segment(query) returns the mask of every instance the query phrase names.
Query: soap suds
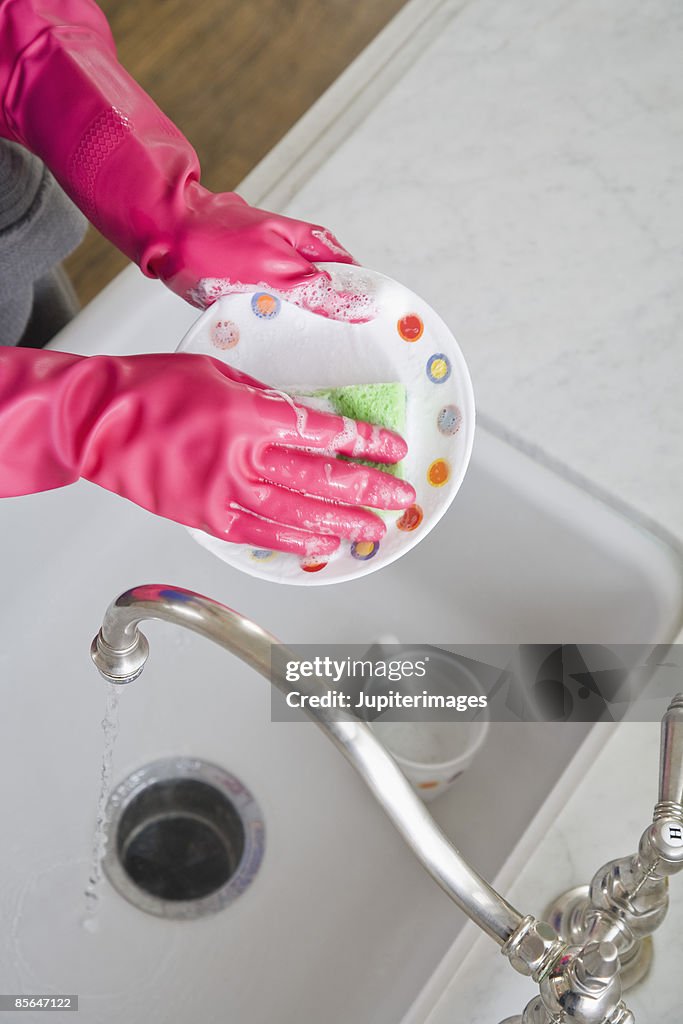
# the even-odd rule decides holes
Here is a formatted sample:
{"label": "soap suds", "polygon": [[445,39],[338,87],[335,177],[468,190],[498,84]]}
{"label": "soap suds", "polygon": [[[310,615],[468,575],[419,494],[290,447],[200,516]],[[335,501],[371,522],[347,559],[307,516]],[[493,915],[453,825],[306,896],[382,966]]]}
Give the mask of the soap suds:
{"label": "soap suds", "polygon": [[[328,229],[312,229],[311,234],[321,242],[333,255],[350,256],[347,250],[342,247]],[[305,254],[305,247],[300,250]]]}
{"label": "soap suds", "polygon": [[274,288],[264,282],[248,284],[226,278],[201,278],[194,287],[189,289],[187,295],[190,302],[201,308],[207,308],[224,295],[263,290],[288,302],[331,319],[351,323],[362,323],[374,318],[378,311],[371,295],[338,291],[334,288],[326,275],[321,275],[288,289]]}
{"label": "soap suds", "polygon": [[356,455],[363,448],[363,440],[359,434],[357,422],[347,417],[342,416],[342,429],[336,434],[331,443],[330,449],[330,453],[333,453],[348,445],[353,441],[352,455]]}

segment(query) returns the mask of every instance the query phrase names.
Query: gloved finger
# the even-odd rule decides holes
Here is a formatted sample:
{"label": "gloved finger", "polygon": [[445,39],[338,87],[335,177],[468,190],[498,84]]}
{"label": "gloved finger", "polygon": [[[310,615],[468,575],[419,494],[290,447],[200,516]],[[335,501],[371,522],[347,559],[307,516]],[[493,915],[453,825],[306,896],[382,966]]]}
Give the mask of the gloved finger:
{"label": "gloved finger", "polygon": [[301,223],[300,230],[295,242],[295,247],[298,253],[316,262],[337,262],[358,265],[357,261],[339,242],[332,232],[323,227],[305,223]]}
{"label": "gloved finger", "polygon": [[[405,458],[408,449],[405,440],[394,431],[337,415],[318,411],[290,400],[285,402],[291,409],[289,416],[282,409],[282,416],[273,423],[272,410],[264,410],[264,419],[272,423],[277,442],[296,447],[308,447],[382,463],[394,464]],[[259,395],[268,401],[286,400],[280,391]]]}
{"label": "gloved finger", "polygon": [[[309,261],[290,250],[297,260],[301,261],[296,272],[290,272],[281,285],[281,290],[273,289],[276,294],[290,302],[326,318],[351,323],[364,323],[376,317],[377,309],[373,298],[367,294],[338,290],[333,287],[329,274],[325,271],[316,269]],[[290,259],[290,271],[294,268]]]}
{"label": "gloved finger", "polygon": [[330,446],[340,454],[376,462],[392,464],[400,462],[406,456],[408,449],[407,443],[399,434],[391,430],[364,422],[351,420],[345,417],[338,417],[342,424],[342,430],[330,439]]}
{"label": "gloved finger", "polygon": [[266,519],[252,513],[246,509],[230,509],[231,520],[228,530],[219,535],[220,539],[268,550],[276,550],[303,556],[330,556],[338,547],[340,542],[338,536],[328,534],[324,535],[296,528]]}
{"label": "gloved finger", "polygon": [[268,519],[312,533],[344,537],[358,541],[379,541],[386,533],[386,526],[380,518],[366,509],[324,501],[263,481],[252,486],[247,494],[246,489],[239,502],[259,515],[267,515]]}
{"label": "gloved finger", "polygon": [[355,260],[348,250],[343,246],[329,229],[323,226],[284,216],[276,215],[271,218],[269,226],[290,244],[297,252],[311,260],[318,261],[337,262],[357,264]]}
{"label": "gloved finger", "polygon": [[380,470],[356,465],[336,459],[270,446],[262,455],[262,467],[264,475],[270,482],[315,496],[322,497],[353,505],[361,505],[384,509],[394,509],[405,508],[414,503],[416,496],[414,488],[408,483]]}

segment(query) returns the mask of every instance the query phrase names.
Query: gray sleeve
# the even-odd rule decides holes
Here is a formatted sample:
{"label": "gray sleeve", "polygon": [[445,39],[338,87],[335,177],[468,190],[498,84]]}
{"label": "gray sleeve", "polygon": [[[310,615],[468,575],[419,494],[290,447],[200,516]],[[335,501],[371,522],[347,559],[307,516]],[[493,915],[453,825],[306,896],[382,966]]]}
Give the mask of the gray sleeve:
{"label": "gray sleeve", "polygon": [[29,320],[33,303],[34,284],[42,278],[79,244],[86,230],[87,221],[63,191],[42,162],[17,143],[0,140],[0,345],[12,345],[19,341]]}

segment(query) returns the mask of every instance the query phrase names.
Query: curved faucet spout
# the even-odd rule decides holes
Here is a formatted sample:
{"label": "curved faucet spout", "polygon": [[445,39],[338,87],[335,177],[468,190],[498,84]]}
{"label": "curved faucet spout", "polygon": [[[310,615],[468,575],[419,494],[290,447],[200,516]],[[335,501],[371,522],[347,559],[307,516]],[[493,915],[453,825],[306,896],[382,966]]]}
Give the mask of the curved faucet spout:
{"label": "curved faucet spout", "polygon": [[[503,946],[523,924],[524,918],[470,867],[441,831],[392,758],[366,725],[344,711],[307,707],[305,712],[320,727],[354,767],[403,838],[429,873],[454,902],[499,945]],[[141,673],[148,655],[148,644],[137,625],[144,619],[159,619],[182,626],[220,645],[263,675],[285,695],[294,689],[280,673],[271,674],[271,646],[280,642],[247,618],[219,603],[188,590],[162,585],[145,585],[128,590],[112,603],[105,614],[102,627],[91,648],[92,657],[101,674],[109,681],[117,683],[129,682]],[[319,692],[319,682],[315,678],[305,681],[311,694]],[[303,680],[295,684],[301,693]]]}

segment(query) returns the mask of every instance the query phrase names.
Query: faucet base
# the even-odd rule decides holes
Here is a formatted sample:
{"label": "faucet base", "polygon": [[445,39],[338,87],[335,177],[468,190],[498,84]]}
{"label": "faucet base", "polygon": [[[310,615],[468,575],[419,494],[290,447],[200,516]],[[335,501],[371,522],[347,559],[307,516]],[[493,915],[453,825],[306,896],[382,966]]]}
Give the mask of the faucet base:
{"label": "faucet base", "polygon": [[[583,925],[585,909],[590,906],[589,885],[582,885],[570,890],[551,903],[544,913],[544,919],[556,930],[563,940],[571,944],[580,945],[587,940]],[[620,973],[623,991],[632,988],[645,978],[651,967],[654,952],[652,938],[648,936],[635,943],[625,955],[620,952]]]}
{"label": "faucet base", "polygon": [[[536,996],[527,1006],[523,1014],[506,1018],[501,1024],[559,1024],[570,1021],[570,1019],[563,1014],[559,1017],[552,1016],[545,1007],[541,998]],[[635,1024],[635,1019],[630,1011],[624,1007],[622,1003],[609,1018],[609,1024]]]}

